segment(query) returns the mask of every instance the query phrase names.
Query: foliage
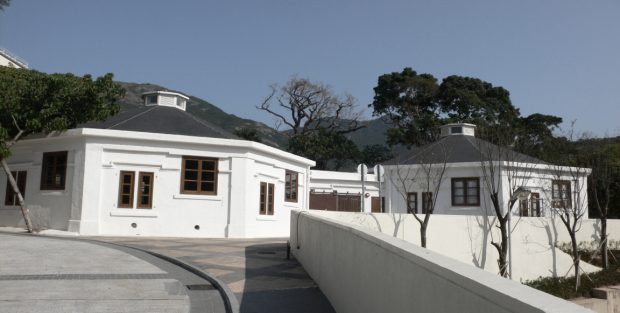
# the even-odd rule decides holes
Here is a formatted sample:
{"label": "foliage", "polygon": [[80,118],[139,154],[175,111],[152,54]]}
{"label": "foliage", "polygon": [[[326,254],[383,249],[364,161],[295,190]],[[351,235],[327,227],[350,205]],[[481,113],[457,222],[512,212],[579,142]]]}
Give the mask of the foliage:
{"label": "foliage", "polygon": [[371,146],[366,146],[360,151],[358,159],[359,163],[363,163],[370,167],[372,167],[376,165],[391,159],[393,158],[392,152],[387,146],[383,145],[369,145]]}
{"label": "foliage", "polygon": [[[581,286],[575,291],[575,277],[542,277],[538,279],[524,282],[524,284],[555,296],[566,299],[570,299],[580,297],[590,297],[592,289],[605,286],[620,285],[620,263],[616,262],[611,264],[608,269],[586,275],[587,274],[581,274]],[[616,259],[620,258],[620,251],[615,250],[611,252],[615,255]]]}
{"label": "foliage", "polygon": [[35,133],[48,133],[54,131],[62,131],[76,126],[77,124],[92,120],[102,120],[118,112],[119,107],[116,101],[125,91],[118,85],[114,83],[112,74],[107,74],[94,80],[90,75],[79,77],[69,74],[47,74],[31,70],[17,69],[5,67],[0,67],[0,158],[4,158],[11,154],[6,144],[22,131],[22,137]]}
{"label": "foliage", "polygon": [[[476,78],[458,76],[454,75],[444,78],[440,84],[432,74],[419,74],[411,68],[406,68],[401,72],[395,72],[379,76],[373,103],[368,106],[373,108],[374,115],[385,116],[392,122],[392,127],[387,132],[389,144],[421,145],[432,141],[437,138],[438,126],[451,122],[462,122],[476,124],[483,138],[496,143],[494,139],[498,138],[498,134],[502,134],[501,142],[523,149],[527,148],[543,153],[539,145],[551,137],[553,129],[563,120],[559,117],[539,114],[522,117],[518,109],[512,105],[508,90]],[[525,144],[536,141],[538,145],[532,148]],[[493,137],[485,138],[485,134],[493,134]]]}
{"label": "foliage", "polygon": [[298,134],[289,139],[288,151],[316,161],[316,169],[323,170],[331,169],[336,170],[340,169],[348,161],[353,161],[357,159],[359,151],[354,143],[343,135],[337,132],[324,129],[320,129],[314,132],[303,134]]}
{"label": "foliage", "polygon": [[262,143],[262,141],[259,134],[257,130],[252,128],[240,128],[235,130],[234,134],[240,138],[246,140]]}
{"label": "foliage", "polygon": [[2,11],[7,7],[10,5],[10,1],[12,0],[0,0],[0,11]]}

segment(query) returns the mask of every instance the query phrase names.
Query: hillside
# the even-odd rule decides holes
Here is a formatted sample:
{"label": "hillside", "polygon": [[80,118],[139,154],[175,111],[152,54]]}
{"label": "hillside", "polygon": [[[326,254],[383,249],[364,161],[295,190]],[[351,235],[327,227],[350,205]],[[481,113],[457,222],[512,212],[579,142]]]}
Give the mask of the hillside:
{"label": "hillside", "polygon": [[[235,130],[242,128],[256,129],[265,143],[280,148],[286,147],[286,137],[283,132],[280,132],[262,123],[249,119],[242,118],[225,112],[215,105],[205,100],[190,95],[190,100],[187,109],[188,112],[199,118],[215,125],[233,134]],[[381,144],[385,144],[385,132],[389,125],[383,119],[376,119],[362,122],[366,127],[346,135],[360,148],[368,145]],[[126,90],[126,95],[120,102],[124,108],[143,105],[143,101],[141,95],[146,92],[162,90],[175,91],[165,87],[148,83],[137,83],[119,82]],[[182,91],[176,91],[184,94]]]}
{"label": "hillside", "polygon": [[[284,147],[286,140],[285,136],[279,132],[263,123],[248,119],[241,118],[232,114],[228,114],[216,106],[205,100],[189,95],[190,99],[186,111],[203,120],[213,124],[231,133],[240,128],[249,128],[258,130],[265,143],[280,148]],[[163,90],[174,91],[165,87],[148,83],[138,83],[118,82],[127,90],[124,98],[120,100],[122,107],[139,106],[144,104],[141,95],[146,92]],[[185,94],[181,91],[175,91],[177,92]]]}

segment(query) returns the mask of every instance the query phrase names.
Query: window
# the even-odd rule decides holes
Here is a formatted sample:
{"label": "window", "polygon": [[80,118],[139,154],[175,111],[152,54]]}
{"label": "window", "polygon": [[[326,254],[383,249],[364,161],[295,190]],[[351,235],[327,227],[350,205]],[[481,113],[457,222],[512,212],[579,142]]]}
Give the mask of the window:
{"label": "window", "polygon": [[417,193],[415,192],[411,193],[407,193],[407,206],[408,212],[418,213],[417,204]]}
{"label": "window", "polygon": [[194,194],[217,195],[218,159],[198,157],[183,157],[181,187],[181,193],[186,194]]}
{"label": "window", "polygon": [[260,184],[260,204],[259,215],[274,215],[274,184],[262,182]]}
{"label": "window", "polygon": [[285,201],[292,202],[297,202],[298,200],[298,173],[286,170],[285,175]]}
{"label": "window", "polygon": [[65,186],[67,159],[67,151],[62,151],[60,152],[48,152],[43,154],[40,190],[64,190]]}
{"label": "window", "polygon": [[479,206],[480,202],[480,195],[479,178],[452,178],[451,182],[452,186],[452,206]]}
{"label": "window", "polygon": [[154,174],[151,172],[140,172],[138,182],[138,199],[137,208],[148,209],[152,208],[153,184],[153,180]]}
{"label": "window", "polygon": [[133,208],[134,187],[134,183],[135,173],[127,171],[120,171],[119,187],[118,208]]}
{"label": "window", "polygon": [[427,214],[425,213],[429,212],[432,206],[432,202],[433,200],[432,196],[432,192],[422,192],[422,213]]}
{"label": "window", "polygon": [[553,180],[552,183],[552,208],[562,208],[566,209],[571,207],[571,185],[570,181],[566,180]]}
{"label": "window", "polygon": [[451,127],[451,134],[459,134],[463,133],[463,127],[457,126],[459,127]]}
{"label": "window", "polygon": [[[23,197],[25,198],[25,192],[27,175],[27,171],[16,171],[11,173],[16,182],[18,189]],[[9,179],[7,176],[7,185],[5,197],[5,205],[10,206],[15,206],[19,205],[19,203],[17,195],[14,191],[9,181]]]}
{"label": "window", "polygon": [[158,102],[158,95],[147,95],[146,98],[146,104],[157,104]]}
{"label": "window", "polygon": [[528,216],[533,217],[540,217],[541,215],[540,202],[540,198],[539,193],[531,193],[530,199],[523,200],[519,200],[519,215],[526,217]]}

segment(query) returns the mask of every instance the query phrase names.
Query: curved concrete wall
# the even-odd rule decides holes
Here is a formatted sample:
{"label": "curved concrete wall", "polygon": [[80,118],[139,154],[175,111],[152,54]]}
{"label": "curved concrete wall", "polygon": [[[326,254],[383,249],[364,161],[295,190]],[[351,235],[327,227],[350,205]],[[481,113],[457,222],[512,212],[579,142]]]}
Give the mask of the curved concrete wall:
{"label": "curved concrete wall", "polygon": [[309,211],[293,211],[291,218],[291,248],[293,253],[316,282],[338,312],[447,312],[590,312],[584,308],[517,283],[500,277],[401,240],[360,226],[345,223],[317,215]]}

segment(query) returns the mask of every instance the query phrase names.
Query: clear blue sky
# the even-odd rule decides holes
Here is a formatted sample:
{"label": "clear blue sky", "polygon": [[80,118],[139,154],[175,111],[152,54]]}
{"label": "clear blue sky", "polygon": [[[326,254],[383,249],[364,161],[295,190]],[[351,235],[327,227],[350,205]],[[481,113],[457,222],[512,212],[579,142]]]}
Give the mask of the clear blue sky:
{"label": "clear blue sky", "polygon": [[477,77],[508,89],[516,106],[525,114],[536,112],[559,115],[567,121],[577,119],[577,129],[600,135],[620,135],[620,0],[597,1],[570,0],[482,1],[242,1],[34,0],[12,0],[11,5],[0,13],[0,44],[28,61],[32,68],[42,71],[102,74],[113,71],[119,81],[152,82],[205,99],[236,115],[259,120],[274,125],[270,117],[254,108],[269,93],[269,84],[286,82],[293,74],[328,83],[340,92],[349,91],[364,107],[372,101],[374,87],[379,75],[412,67],[419,72],[428,72],[440,78],[453,74]]}

